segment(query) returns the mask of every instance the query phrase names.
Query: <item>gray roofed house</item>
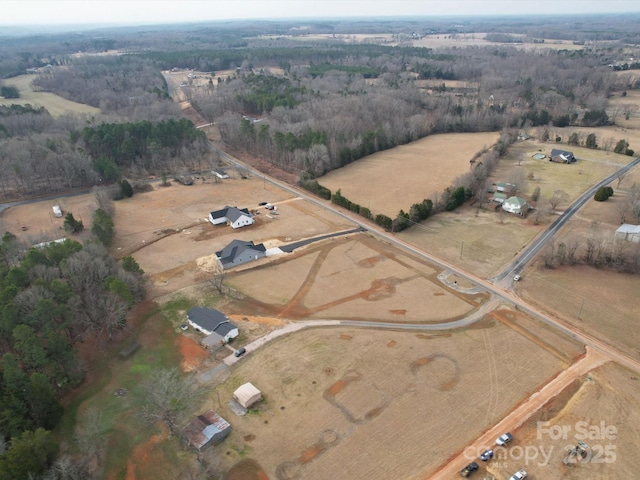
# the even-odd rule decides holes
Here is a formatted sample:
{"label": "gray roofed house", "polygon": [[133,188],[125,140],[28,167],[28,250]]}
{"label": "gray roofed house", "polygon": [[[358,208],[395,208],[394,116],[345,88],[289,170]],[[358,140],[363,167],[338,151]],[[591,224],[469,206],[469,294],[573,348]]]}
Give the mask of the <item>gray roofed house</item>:
{"label": "gray roofed house", "polygon": [[200,450],[204,447],[210,444],[216,444],[221,442],[228,436],[232,429],[230,424],[224,419],[211,409],[196,417],[195,416],[183,430],[182,434],[185,441],[188,445]]}
{"label": "gray roofed house", "polygon": [[237,228],[253,224],[255,222],[253,214],[250,213],[247,208],[239,209],[235,207],[226,206],[222,209],[210,212],[209,217],[209,221],[214,225],[218,225],[224,223],[228,223],[233,228]]}
{"label": "gray roofed house", "polygon": [[239,332],[237,326],[231,323],[229,319],[221,312],[213,309],[198,307],[193,307],[187,313],[187,321],[192,327],[206,334],[208,337],[204,340],[205,344],[214,344],[222,342],[228,343],[231,339],[238,337]]}
{"label": "gray roofed house", "polygon": [[556,149],[552,149],[549,157],[550,161],[558,163],[571,163],[576,162],[573,152]]}
{"label": "gray roofed house", "polygon": [[263,243],[256,245],[251,241],[244,241],[235,239],[226,246],[223,250],[216,252],[216,255],[220,261],[224,269],[243,264],[264,257],[266,254],[266,249]]}

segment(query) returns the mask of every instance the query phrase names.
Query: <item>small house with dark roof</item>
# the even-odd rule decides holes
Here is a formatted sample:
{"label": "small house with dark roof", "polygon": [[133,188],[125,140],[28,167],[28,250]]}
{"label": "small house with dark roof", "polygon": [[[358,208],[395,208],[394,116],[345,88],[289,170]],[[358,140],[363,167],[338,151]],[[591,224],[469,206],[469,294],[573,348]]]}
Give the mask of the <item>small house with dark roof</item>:
{"label": "small house with dark roof", "polygon": [[255,222],[253,214],[250,213],[247,208],[239,209],[236,207],[225,206],[224,208],[216,211],[210,212],[208,219],[213,225],[217,225],[225,223],[229,224],[233,228],[238,228],[252,224]]}
{"label": "small house with dark roof", "polygon": [[226,269],[262,258],[266,255],[266,249],[263,243],[256,245],[251,241],[246,241],[234,239],[223,250],[216,252],[216,255],[220,261],[224,269]]}
{"label": "small house with dark roof", "polygon": [[208,336],[205,340],[207,344],[226,343],[239,335],[238,329],[222,312],[213,309],[198,307],[193,307],[187,313],[187,322],[195,329],[202,332]]}
{"label": "small house with dark roof", "polygon": [[550,161],[557,163],[563,163],[567,164],[571,163],[576,162],[573,152],[556,149],[552,149],[551,153],[549,157]]}
{"label": "small house with dark roof", "polygon": [[198,450],[202,450],[206,446],[220,443],[228,436],[232,429],[230,424],[213,410],[208,410],[202,414],[194,417],[186,427],[182,430],[182,436],[187,445],[194,447]]}

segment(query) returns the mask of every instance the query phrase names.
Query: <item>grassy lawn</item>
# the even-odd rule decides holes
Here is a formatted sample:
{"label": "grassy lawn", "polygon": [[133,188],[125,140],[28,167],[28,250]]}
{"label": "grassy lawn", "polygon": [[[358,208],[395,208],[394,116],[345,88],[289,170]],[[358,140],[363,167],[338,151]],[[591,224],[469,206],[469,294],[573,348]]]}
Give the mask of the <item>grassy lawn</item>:
{"label": "grassy lawn", "polygon": [[81,114],[85,113],[91,115],[100,113],[100,109],[84,104],[71,101],[52,93],[36,91],[32,89],[31,82],[37,77],[34,75],[22,75],[5,80],[5,86],[14,86],[18,88],[21,97],[17,99],[0,99],[0,105],[8,105],[15,104],[22,105],[29,104],[35,107],[40,106],[46,108],[53,117],[58,117],[64,114]]}
{"label": "grassy lawn", "polygon": [[[179,367],[182,358],[176,340],[176,325],[186,310],[195,305],[197,301],[184,297],[177,297],[159,307],[154,304],[147,304],[139,308],[131,322],[133,332],[120,342],[109,345],[88,362],[88,382],[79,395],[72,398],[66,406],[64,417],[56,432],[59,438],[69,442],[75,438],[76,427],[84,428],[89,423],[97,424],[105,446],[99,462],[103,478],[118,479],[131,478],[132,471],[135,478],[167,478],[167,474],[176,476],[183,457],[192,456],[182,452],[177,439],[169,437],[161,426],[148,424],[142,417],[141,410],[145,400],[140,386],[155,370]],[[120,350],[131,342],[135,337],[142,346],[130,359],[122,360],[119,355]],[[117,389],[128,389],[125,396],[113,395]]]}

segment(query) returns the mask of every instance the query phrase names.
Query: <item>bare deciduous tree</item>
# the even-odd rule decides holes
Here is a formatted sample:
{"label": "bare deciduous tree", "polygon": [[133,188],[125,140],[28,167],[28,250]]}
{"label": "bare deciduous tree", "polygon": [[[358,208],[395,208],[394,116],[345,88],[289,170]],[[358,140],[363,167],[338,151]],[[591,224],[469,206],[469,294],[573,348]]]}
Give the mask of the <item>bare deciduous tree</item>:
{"label": "bare deciduous tree", "polygon": [[178,431],[178,427],[183,421],[185,416],[191,412],[198,403],[201,392],[194,376],[186,375],[175,368],[170,370],[164,369],[155,371],[142,385],[142,389],[145,403],[142,409],[143,416],[149,421],[163,423],[169,430],[171,435],[175,435]]}
{"label": "bare deciduous tree", "polygon": [[565,192],[561,190],[555,190],[552,196],[549,200],[549,205],[554,212],[558,206],[565,203],[569,200],[569,195]]}

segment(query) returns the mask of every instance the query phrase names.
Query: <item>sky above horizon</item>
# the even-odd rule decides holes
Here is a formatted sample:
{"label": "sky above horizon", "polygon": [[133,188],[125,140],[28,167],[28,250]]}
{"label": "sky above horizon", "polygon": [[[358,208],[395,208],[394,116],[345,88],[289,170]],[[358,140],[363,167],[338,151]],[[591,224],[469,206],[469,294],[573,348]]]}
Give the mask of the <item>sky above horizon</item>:
{"label": "sky above horizon", "polygon": [[640,1],[634,0],[387,0],[157,0],[0,0],[1,10],[0,25],[38,25],[112,24],[132,25],[194,22],[239,19],[331,18],[348,17],[431,16],[514,15],[546,14],[550,15],[612,13],[640,13]]}

